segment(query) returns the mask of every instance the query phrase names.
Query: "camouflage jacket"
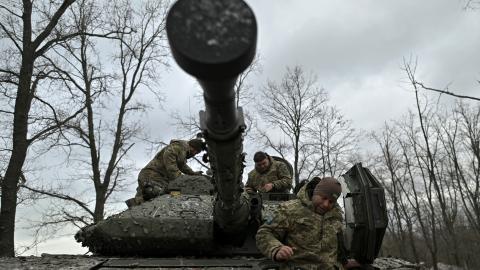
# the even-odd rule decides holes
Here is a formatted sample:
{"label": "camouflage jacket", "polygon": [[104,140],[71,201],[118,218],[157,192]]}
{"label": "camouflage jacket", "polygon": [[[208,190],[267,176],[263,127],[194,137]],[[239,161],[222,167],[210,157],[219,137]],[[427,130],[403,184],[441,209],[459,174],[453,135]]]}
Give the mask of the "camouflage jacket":
{"label": "camouflage jacket", "polygon": [[312,203],[305,191],[305,186],[298,192],[298,199],[285,202],[281,204],[278,211],[272,220],[267,220],[259,229],[256,236],[256,241],[258,249],[266,256],[272,260],[275,253],[280,246],[285,245],[294,248],[294,253],[290,260],[282,263],[281,269],[294,269],[294,267],[300,267],[303,269],[312,269],[333,270],[335,266],[342,266],[337,261],[337,244],[338,246],[337,234],[341,232],[342,228],[342,211],[338,204],[331,210],[322,216],[314,212]]}
{"label": "camouflage jacket", "polygon": [[189,150],[189,146],[187,141],[179,140],[172,140],[169,145],[163,148],[141,171],[153,171],[170,180],[174,179],[181,175],[182,173],[190,175],[194,174],[193,170],[187,165],[187,159],[186,157]]}
{"label": "camouflage jacket", "polygon": [[248,179],[245,186],[252,188],[256,190],[261,191],[261,187],[265,184],[269,183],[273,183],[274,187],[272,191],[275,192],[286,192],[290,190],[292,186],[292,177],[287,167],[283,162],[277,161],[269,156],[268,157],[270,161],[270,166],[266,172],[260,173],[254,168],[248,175]]}

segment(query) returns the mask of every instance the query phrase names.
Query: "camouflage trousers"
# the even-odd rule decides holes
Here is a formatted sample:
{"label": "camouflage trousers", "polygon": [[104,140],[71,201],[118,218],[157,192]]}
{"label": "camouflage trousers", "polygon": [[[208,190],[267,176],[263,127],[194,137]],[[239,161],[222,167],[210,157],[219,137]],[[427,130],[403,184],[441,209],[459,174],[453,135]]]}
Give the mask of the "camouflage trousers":
{"label": "camouflage trousers", "polygon": [[135,197],[135,204],[137,205],[142,203],[155,197],[165,193],[167,189],[168,185],[168,179],[162,175],[155,171],[147,169],[142,169],[139,174],[138,179],[138,184],[137,191]]}

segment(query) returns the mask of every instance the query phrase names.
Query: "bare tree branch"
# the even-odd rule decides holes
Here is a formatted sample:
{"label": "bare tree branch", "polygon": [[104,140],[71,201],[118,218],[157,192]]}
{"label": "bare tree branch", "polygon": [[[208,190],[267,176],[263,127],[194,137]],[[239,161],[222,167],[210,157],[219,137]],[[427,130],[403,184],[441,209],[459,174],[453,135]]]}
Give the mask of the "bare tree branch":
{"label": "bare tree branch", "polygon": [[462,95],[456,94],[447,90],[443,90],[432,88],[425,86],[423,83],[416,81],[413,82],[418,85],[422,88],[426,90],[433,91],[439,93],[448,95],[460,98],[469,99],[473,100],[480,101],[480,98],[475,97],[471,96]]}
{"label": "bare tree branch", "polygon": [[[36,37],[32,44],[34,48],[38,48],[41,43],[48,37],[64,13],[67,9],[75,0],[64,0],[63,2],[53,15],[49,22],[42,32]],[[42,54],[37,54],[36,57],[39,55],[43,54],[45,50],[44,49],[42,50],[38,50],[42,52],[40,53]],[[52,44],[54,43],[50,43],[48,47]]]}
{"label": "bare tree branch", "polygon": [[67,195],[55,193],[56,192],[50,192],[33,188],[30,187],[25,185],[21,185],[21,187],[37,193],[64,200],[69,201],[71,201],[75,203],[87,212],[93,216],[94,215],[92,211],[89,208],[87,204],[73,197]]}
{"label": "bare tree branch", "polygon": [[16,48],[17,48],[20,53],[23,53],[22,47],[18,44],[16,39],[4,25],[1,21],[0,23],[0,26],[7,35],[12,42],[13,42]]}
{"label": "bare tree branch", "polygon": [[4,9],[5,10],[12,15],[20,19],[22,18],[22,16],[16,13],[10,9],[5,6],[6,5],[0,4],[0,9]]}

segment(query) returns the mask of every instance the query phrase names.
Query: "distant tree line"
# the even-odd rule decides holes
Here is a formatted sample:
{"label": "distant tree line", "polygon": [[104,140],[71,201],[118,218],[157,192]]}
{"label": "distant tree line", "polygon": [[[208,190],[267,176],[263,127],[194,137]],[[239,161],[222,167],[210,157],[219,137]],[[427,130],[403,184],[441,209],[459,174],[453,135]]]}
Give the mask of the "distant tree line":
{"label": "distant tree line", "polygon": [[413,88],[416,99],[416,108],[400,119],[385,123],[383,129],[371,135],[381,151],[373,168],[384,184],[388,200],[389,227],[382,251],[383,255],[394,255],[417,262],[423,261],[435,266],[440,262],[461,266],[467,269],[479,269],[480,259],[477,255],[480,249],[480,103],[469,104],[464,100],[459,100],[452,106],[439,105],[422,95],[421,88],[416,84],[414,66],[406,64],[405,69]]}

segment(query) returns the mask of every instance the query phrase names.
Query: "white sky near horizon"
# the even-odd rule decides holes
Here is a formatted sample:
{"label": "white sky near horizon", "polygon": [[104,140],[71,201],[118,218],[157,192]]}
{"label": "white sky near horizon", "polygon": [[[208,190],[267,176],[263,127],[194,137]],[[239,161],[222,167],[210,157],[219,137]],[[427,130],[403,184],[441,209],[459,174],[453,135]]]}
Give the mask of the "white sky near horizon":
{"label": "white sky near horizon", "polygon": [[[432,87],[443,89],[448,85],[450,90],[466,95],[480,97],[479,85],[480,73],[480,11],[465,10],[463,0],[382,0],[354,0],[336,1],[314,0],[248,0],[256,16],[258,27],[258,52],[261,56],[262,73],[251,80],[255,92],[269,80],[279,80],[285,72],[287,66],[301,65],[307,72],[312,72],[318,76],[318,83],[330,94],[330,102],[339,108],[346,118],[351,120],[355,128],[372,131],[380,128],[384,122],[401,117],[414,103],[414,96],[406,80],[406,74],[401,69],[405,58],[418,58],[417,78]],[[151,136],[168,142],[177,135],[169,116],[174,109],[185,113],[196,114],[200,106],[194,96],[199,91],[195,80],[184,72],[171,60],[171,69],[164,74],[159,84],[165,96],[165,102],[152,110],[144,117]],[[51,239],[23,255],[39,255],[43,253],[80,254],[87,252],[73,238],[74,228],[66,230],[72,234]],[[146,149],[136,149],[132,157],[138,170],[151,159],[151,155],[146,155]],[[41,205],[19,208],[17,220],[19,225],[35,212],[41,211]],[[26,244],[31,240],[30,232],[19,227],[16,234],[17,245]],[[448,103],[454,100],[444,95],[441,100]],[[134,193],[135,187],[131,186],[130,193]]]}

